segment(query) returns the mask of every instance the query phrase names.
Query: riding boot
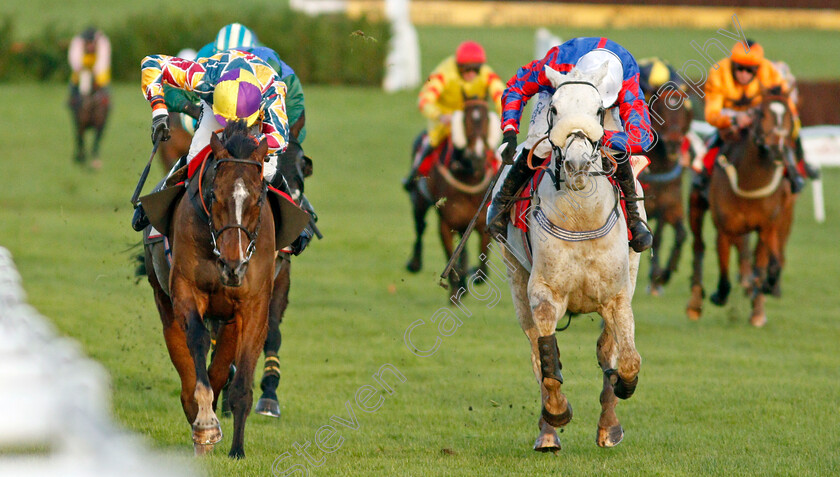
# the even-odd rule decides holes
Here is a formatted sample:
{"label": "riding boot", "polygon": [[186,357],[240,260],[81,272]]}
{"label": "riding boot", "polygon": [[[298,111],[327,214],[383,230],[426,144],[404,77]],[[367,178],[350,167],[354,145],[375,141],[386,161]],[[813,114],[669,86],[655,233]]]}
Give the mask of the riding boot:
{"label": "riding boot", "polygon": [[639,214],[638,208],[641,201],[636,194],[635,180],[629,160],[620,161],[614,175],[624,195],[628,226],[632,236],[629,244],[638,254],[652,246],[653,237],[647,226],[642,220]]}
{"label": "riding boot", "polygon": [[530,168],[527,163],[528,149],[522,149],[508,172],[506,177],[500,189],[491,202],[487,211],[487,229],[492,238],[500,235],[504,237],[507,233],[507,225],[509,221],[509,214],[506,213],[513,203],[516,198],[516,193],[534,176],[535,170]]}
{"label": "riding boot", "polygon": [[[134,210],[131,225],[134,230],[139,232],[145,229],[150,223],[150,222],[141,203],[138,202]],[[159,185],[154,188],[152,192],[158,192],[164,189],[166,184],[166,180],[176,172],[187,164],[187,156],[183,155],[177,160],[164,179]]]}
{"label": "riding boot", "polygon": [[422,144],[421,148],[415,156],[410,172],[402,181],[403,188],[407,191],[410,192],[417,187],[416,180],[419,168],[425,158],[433,151],[434,147],[426,139]]}
{"label": "riding boot", "polygon": [[798,170],[794,153],[789,151],[788,153],[784,154],[784,160],[788,177],[791,184],[791,193],[798,194],[804,187],[804,179]]}
{"label": "riding boot", "polygon": [[797,163],[801,166],[805,173],[805,176],[812,180],[819,179],[820,175],[820,169],[814,166],[805,160],[804,155],[804,151],[801,140],[801,137],[797,137],[795,141],[795,151]]}

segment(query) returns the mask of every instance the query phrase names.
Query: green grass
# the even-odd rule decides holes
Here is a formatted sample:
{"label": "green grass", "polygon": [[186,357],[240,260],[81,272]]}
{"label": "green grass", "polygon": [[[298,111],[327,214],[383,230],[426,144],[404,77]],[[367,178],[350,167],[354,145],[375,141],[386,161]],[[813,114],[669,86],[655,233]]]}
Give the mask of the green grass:
{"label": "green grass", "polygon": [[[594,443],[601,378],[594,352],[600,325],[595,316],[582,316],[558,337],[566,381],[564,388],[576,414],[560,437],[564,448],[557,456],[531,452],[539,409],[539,393],[531,372],[528,346],[514,315],[509,295],[501,281],[503,301],[490,310],[473,298],[465,302],[473,314],[454,335],[444,338],[436,355],[422,359],[409,352],[402,339],[409,325],[446,305],[446,292],[435,285],[444,261],[431,214],[426,240],[426,269],[416,277],[403,271],[413,237],[408,204],[398,182],[407,169],[409,144],[423,124],[415,108],[415,92],[386,95],[375,89],[306,87],[309,135],[305,150],[315,161],[315,174],[307,183],[307,192],[319,212],[324,238],[294,260],[291,302],[283,326],[281,400],[284,416],[277,421],[253,414],[246,429],[246,461],[227,460],[233,421],[223,418],[224,439],[214,455],[197,463],[210,475],[270,475],[273,461],[286,451],[300,464],[292,444],[314,441],[316,431],[334,416],[346,416],[345,403],[387,362],[397,367],[406,378],[373,414],[355,408],[358,430],[340,429],[343,445],[334,454],[312,453],[324,465],[308,468],[318,475],[603,475],[828,475],[840,468],[837,406],[840,372],[836,364],[840,299],[834,283],[840,262],[836,234],[840,190],[829,186],[840,181],[838,170],[825,171],[828,223],[820,225],[812,220],[810,188],[800,198],[784,276],[784,298],[768,300],[768,325],[759,331],[748,326],[749,302],[736,291],[725,309],[708,306],[702,322],[688,322],[683,311],[688,295],[689,246],[677,275],[659,300],[644,294],[646,264],[634,303],[637,345],[643,359],[638,392],[616,410],[627,433],[617,449],[598,449]],[[59,85],[0,85],[5,158],[0,163],[0,242],[13,253],[31,303],[108,370],[112,379],[114,416],[126,428],[142,435],[157,449],[186,458],[191,454],[189,431],[178,400],[179,382],[167,355],[148,284],[135,284],[131,259],[139,235],[129,229],[130,195],[149,152],[150,114],[136,84],[114,86],[113,112],[103,146],[104,170],[93,174],[71,164],[70,120],[64,104],[66,89]],[[515,52],[532,52],[532,31],[421,29],[425,72],[462,39],[475,38],[487,44],[488,53],[503,77],[528,60]],[[684,31],[666,46],[663,32],[651,31],[649,54],[679,54],[677,46],[695,37]],[[710,292],[716,276],[710,252],[706,265],[706,287]],[[435,337],[427,328],[414,336],[417,345],[431,345]],[[632,32],[611,32],[621,42],[633,42]],[[837,74],[814,66],[815,76]],[[787,53],[805,64],[808,54]],[[156,163],[150,183],[163,173]]]}

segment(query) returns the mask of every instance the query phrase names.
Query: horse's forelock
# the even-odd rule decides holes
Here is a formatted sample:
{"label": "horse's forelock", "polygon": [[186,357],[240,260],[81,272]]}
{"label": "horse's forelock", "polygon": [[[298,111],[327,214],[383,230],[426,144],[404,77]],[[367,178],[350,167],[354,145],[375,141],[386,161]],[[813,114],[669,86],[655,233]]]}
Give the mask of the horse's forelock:
{"label": "horse's forelock", "polygon": [[224,143],[225,148],[234,158],[249,158],[257,148],[259,144],[254,137],[249,134],[249,129],[242,119],[237,121],[229,121],[226,126],[223,135],[226,139]]}

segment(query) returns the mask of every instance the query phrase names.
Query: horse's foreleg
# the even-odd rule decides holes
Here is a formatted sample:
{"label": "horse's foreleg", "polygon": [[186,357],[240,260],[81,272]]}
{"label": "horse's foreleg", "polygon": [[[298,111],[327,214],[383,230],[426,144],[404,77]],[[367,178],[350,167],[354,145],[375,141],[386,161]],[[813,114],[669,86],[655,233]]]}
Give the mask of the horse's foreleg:
{"label": "horse's foreleg", "polygon": [[[616,345],[615,354],[615,362],[607,362],[611,367],[605,373],[610,380],[615,395],[621,399],[627,399],[634,393],[638,378],[641,360],[640,356],[635,347],[634,317],[629,298],[623,292],[601,309],[600,313],[605,323],[605,332],[612,335]],[[604,355],[609,359],[609,353]]]}
{"label": "horse's foreleg", "polygon": [[[220,441],[222,437],[220,423],[213,410],[214,395],[207,369],[207,354],[210,348],[211,335],[205,325],[198,306],[193,299],[193,291],[190,285],[186,285],[177,280],[173,280],[172,292],[175,316],[186,325],[185,331],[187,345],[194,364],[194,371],[196,380],[193,395],[198,407],[198,411],[192,424],[193,432],[193,441],[196,446],[207,446],[212,445]],[[200,447],[196,447],[196,452],[201,453]]]}
{"label": "horse's foreleg", "polygon": [[[542,384],[542,375],[539,352],[537,344],[540,333],[534,320],[529,302],[527,288],[529,277],[528,273],[519,266],[508,271],[514,307],[521,326],[531,345],[531,356],[532,368],[536,379],[540,386],[543,400],[546,396],[546,391]],[[544,452],[560,450],[561,446],[555,427],[550,424],[541,416],[538,420],[538,428],[540,432],[534,444],[534,450]],[[506,248],[502,247],[502,252],[509,263],[517,263],[515,258]],[[571,407],[569,406],[569,415],[571,418]]]}
{"label": "horse's foreleg", "polygon": [[196,382],[195,366],[188,346],[185,330],[185,324],[176,319],[170,297],[162,290],[147,251],[146,268],[154,294],[156,303],[161,319],[166,346],[171,360],[180,377],[181,385],[180,401],[188,423],[193,424],[198,413],[198,404],[195,399],[194,394]]}
{"label": "horse's foreleg", "polygon": [[236,367],[236,372],[230,387],[230,400],[234,421],[233,439],[229,456],[233,458],[241,458],[245,457],[244,448],[244,432],[246,420],[250,411],[253,399],[253,384],[255,367],[266,338],[268,326],[267,319],[269,311],[269,299],[262,300],[258,297],[250,301],[246,309],[237,311],[235,319],[241,326],[241,330],[237,346]]}
{"label": "horse's foreleg", "polygon": [[717,238],[718,265],[719,267],[719,279],[717,289],[710,297],[710,301],[717,306],[722,306],[726,304],[731,288],[731,284],[729,278],[729,264],[730,256],[733,240],[725,233],[718,231]]}
{"label": "horse's foreleg", "polygon": [[561,389],[563,378],[561,372],[562,366],[559,359],[559,351],[555,334],[557,320],[566,312],[567,300],[558,301],[554,297],[553,292],[539,281],[532,282],[529,297],[535,332],[527,333],[531,341],[532,351],[539,359],[539,374],[542,396],[542,418],[553,427],[560,427],[566,425],[572,417],[572,409]]}
{"label": "horse's foreleg", "polygon": [[615,369],[617,362],[616,343],[606,322],[597,343],[596,353],[598,361],[603,373],[603,385],[600,397],[601,410],[596,437],[596,444],[601,447],[612,447],[620,443],[623,438],[623,429],[615,413],[615,407],[618,401],[614,391],[609,370]]}
{"label": "horse's foreleg", "polygon": [[705,244],[703,240],[702,231],[705,213],[708,207],[699,190],[693,188],[690,193],[689,200],[689,223],[693,241],[693,256],[691,286],[691,295],[686,308],[686,312],[689,319],[697,320],[701,317],[704,293],[702,284],[703,262],[705,248]]}
{"label": "horse's foreleg", "polygon": [[[745,234],[732,241],[738,253],[739,269],[739,282],[748,295],[752,289],[753,275],[749,245],[749,234]],[[757,243],[757,247],[761,246]]]}
{"label": "horse's foreleg", "polygon": [[[484,283],[484,276],[487,276],[487,262],[489,259],[489,253],[490,235],[483,229],[477,229],[478,234],[480,237],[480,245],[478,259],[478,265],[470,270],[469,274],[476,277],[475,278],[476,283]],[[477,275],[477,271],[481,271],[483,275]]]}
{"label": "horse's foreleg", "polygon": [[213,395],[212,410],[217,410],[217,403],[222,391],[230,376],[230,367],[235,357],[236,343],[238,331],[235,323],[222,324],[216,334],[216,345],[212,356],[208,374],[211,387],[213,391]]}
{"label": "horse's foreleg", "polygon": [[673,247],[670,253],[665,271],[663,272],[662,279],[662,284],[664,285],[668,283],[678,267],[679,261],[681,257],[682,246],[685,241],[687,234],[681,218],[671,223],[674,233],[674,240]]}
{"label": "horse's foreleg", "polygon": [[280,417],[280,409],[279,402],[276,392],[281,376],[278,353],[281,345],[281,334],[280,325],[284,313],[289,303],[288,298],[290,286],[290,259],[280,259],[279,270],[274,282],[274,287],[269,308],[268,327],[267,334],[263,349],[265,356],[264,371],[260,386],[262,392],[255,409],[256,413],[272,417]]}
{"label": "horse's foreleg", "polygon": [[[444,255],[447,261],[451,259],[454,247],[454,234],[442,217],[439,217],[439,233],[444,251]],[[458,286],[462,277],[463,276],[458,274],[463,271],[460,270],[461,261],[458,260],[457,265],[451,270],[448,278],[450,286],[450,298],[455,298],[457,300]]]}
{"label": "horse's foreleg", "polygon": [[661,246],[663,227],[664,221],[659,217],[653,234],[653,241],[651,249],[650,268],[649,279],[650,277],[650,290],[651,294],[657,295],[659,291],[662,280],[662,270],[659,263],[659,253]]}
{"label": "horse's foreleg", "polygon": [[780,228],[775,226],[761,229],[759,232],[759,243],[763,245],[762,247],[757,247],[755,258],[755,276],[753,285],[754,289],[752,300],[752,309],[750,322],[753,326],[760,327],[764,326],[767,320],[764,307],[765,301],[765,297],[762,289],[768,279],[768,265],[774,262],[779,264],[780,246]]}
{"label": "horse's foreleg", "polygon": [[407,270],[412,273],[418,273],[422,268],[422,250],[423,246],[422,239],[426,226],[426,215],[430,205],[422,196],[420,192],[415,188],[411,193],[410,198],[412,203],[413,215],[416,236],[411,257],[406,265]]}

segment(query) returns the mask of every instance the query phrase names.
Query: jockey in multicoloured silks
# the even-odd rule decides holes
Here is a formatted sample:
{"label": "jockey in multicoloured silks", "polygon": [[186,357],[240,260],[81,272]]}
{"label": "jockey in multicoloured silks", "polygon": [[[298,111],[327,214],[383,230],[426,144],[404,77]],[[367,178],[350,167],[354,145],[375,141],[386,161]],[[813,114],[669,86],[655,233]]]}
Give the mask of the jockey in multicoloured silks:
{"label": "jockey in multicoloured silks", "polygon": [[109,40],[103,32],[89,26],[83,33],[72,37],[68,50],[68,61],[72,71],[70,80],[71,96],[71,106],[78,102],[81,94],[89,94],[94,90],[106,89],[109,85],[111,80],[111,48]]}
{"label": "jockey in multicoloured silks", "polygon": [[[694,189],[703,194],[709,182],[712,168],[723,143],[721,136],[741,131],[751,126],[754,120],[749,111],[761,103],[763,91],[776,89],[781,93],[789,93],[790,86],[772,62],[765,58],[763,47],[757,43],[748,40],[746,45],[740,41],[733,46],[730,57],[718,61],[714,67],[710,69],[704,88],[706,96],[705,118],[708,123],[718,129],[718,133],[710,139],[707,153],[703,160],[703,167],[696,174],[692,184]],[[800,144],[798,136],[799,122],[796,105],[791,97],[788,97],[788,107],[794,116],[795,127],[792,134],[796,143]],[[797,194],[805,184],[803,178],[797,173],[790,177],[792,191]],[[801,144],[798,149],[801,161]],[[797,168],[791,167],[789,171],[794,172]]]}
{"label": "jockey in multicoloured silks", "polygon": [[[532,147],[534,156],[545,159],[551,155],[551,145],[546,141],[539,142],[548,132],[547,115],[555,89],[545,74],[546,66],[566,74],[574,68],[591,73],[608,64],[607,76],[596,87],[601,94],[603,107],[622,131],[604,130],[603,145],[623,154],[614,176],[621,188],[626,201],[628,227],[632,235],[630,246],[639,253],[652,245],[652,235],[639,216],[634,176],[628,156],[647,150],[652,144],[653,138],[647,106],[639,82],[639,68],[633,56],[622,46],[606,38],[576,38],[550,49],[546,56],[521,67],[509,81],[502,97],[503,114],[502,127],[504,134],[502,157],[505,162],[512,165],[499,191],[494,197],[487,214],[487,222],[492,236],[505,236],[507,232],[508,210],[517,192],[535,173],[527,164],[527,157]],[[524,148],[514,160],[521,117],[525,105],[533,95],[538,95],[537,103],[534,107]]]}
{"label": "jockey in multicoloured silks", "polygon": [[421,134],[417,141],[422,140],[422,146],[416,154],[408,177],[402,181],[407,190],[411,190],[415,185],[417,171],[424,158],[447,139],[451,132],[450,120],[453,112],[463,110],[465,98],[487,98],[494,104],[498,115],[502,114],[500,100],[504,86],[500,78],[486,62],[486,55],[482,45],[472,41],[467,41],[459,45],[454,56],[447,57],[432,72],[420,90],[418,105],[421,112],[428,121],[427,131]]}
{"label": "jockey in multicoloured silks", "polygon": [[[255,128],[254,134],[267,140],[270,155],[286,149],[288,138],[288,122],[285,106],[286,85],[280,79],[278,74],[263,60],[247,52],[231,50],[197,62],[164,55],[154,55],[145,57],[142,62],[142,92],[153,108],[152,142],[167,140],[169,136],[168,111],[163,98],[163,86],[167,85],[195,93],[202,99],[202,114],[186,160],[193,159],[210,141],[210,136],[229,120],[244,119],[249,127]],[[137,206],[132,224],[135,230],[142,230],[149,223],[141,206]],[[265,175],[270,182],[276,169],[266,166]]]}

